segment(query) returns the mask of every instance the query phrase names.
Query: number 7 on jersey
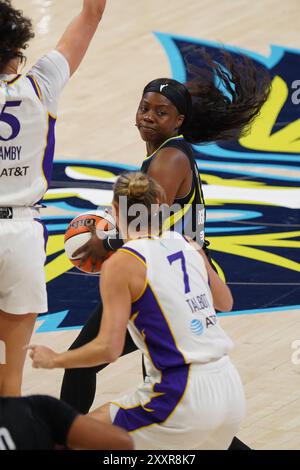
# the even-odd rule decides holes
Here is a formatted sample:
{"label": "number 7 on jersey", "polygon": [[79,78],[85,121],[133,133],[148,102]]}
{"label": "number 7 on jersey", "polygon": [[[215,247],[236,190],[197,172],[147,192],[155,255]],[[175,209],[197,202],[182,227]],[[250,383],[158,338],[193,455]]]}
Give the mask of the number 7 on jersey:
{"label": "number 7 on jersey", "polygon": [[185,289],[185,293],[186,293],[190,292],[189,277],[187,273],[186,266],[186,261],[184,255],[182,251],[179,251],[167,257],[168,260],[171,266],[175,261],[181,261],[181,265],[183,273],[183,277]]}

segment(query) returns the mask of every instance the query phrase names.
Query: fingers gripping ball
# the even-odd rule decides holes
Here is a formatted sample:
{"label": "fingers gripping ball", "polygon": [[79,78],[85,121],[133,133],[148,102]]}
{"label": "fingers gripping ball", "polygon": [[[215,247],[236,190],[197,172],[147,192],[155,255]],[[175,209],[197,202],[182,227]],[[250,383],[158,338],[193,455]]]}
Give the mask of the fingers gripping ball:
{"label": "fingers gripping ball", "polygon": [[107,256],[101,259],[94,260],[90,255],[84,262],[81,258],[85,255],[83,253],[75,257],[73,257],[74,252],[82,247],[91,240],[93,233],[98,235],[99,241],[109,234],[110,235],[114,234],[116,230],[115,225],[115,221],[111,214],[101,211],[94,210],[79,215],[71,221],[65,233],[64,242],[65,251],[72,264],[85,273],[100,273],[103,262],[113,253],[108,253]]}

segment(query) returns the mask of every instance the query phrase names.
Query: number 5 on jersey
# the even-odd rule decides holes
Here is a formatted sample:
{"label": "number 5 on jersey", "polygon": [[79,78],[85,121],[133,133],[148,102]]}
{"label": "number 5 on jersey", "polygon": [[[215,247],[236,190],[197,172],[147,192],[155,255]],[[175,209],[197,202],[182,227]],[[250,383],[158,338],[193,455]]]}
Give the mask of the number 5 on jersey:
{"label": "number 5 on jersey", "polygon": [[0,140],[5,141],[13,140],[13,139],[17,137],[20,131],[21,126],[19,120],[13,115],[11,113],[5,112],[5,109],[8,108],[18,107],[21,105],[22,101],[13,101],[9,102],[5,102],[7,103],[3,106],[2,111],[0,115],[0,128],[2,127],[1,124],[2,122],[7,124],[11,129],[11,133],[8,137],[4,137],[1,135],[2,131],[2,129],[1,129],[0,136]]}

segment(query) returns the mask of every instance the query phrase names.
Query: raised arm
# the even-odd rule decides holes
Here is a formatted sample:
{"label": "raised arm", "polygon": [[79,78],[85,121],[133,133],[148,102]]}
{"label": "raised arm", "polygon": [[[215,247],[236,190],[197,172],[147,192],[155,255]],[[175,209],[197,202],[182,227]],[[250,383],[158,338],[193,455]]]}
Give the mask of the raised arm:
{"label": "raised arm", "polygon": [[91,41],[96,31],[103,14],[107,0],[84,0],[82,10],[78,16],[74,18],[65,31],[55,48],[61,53],[62,53],[69,63],[70,71],[71,76],[77,69],[83,59]]}

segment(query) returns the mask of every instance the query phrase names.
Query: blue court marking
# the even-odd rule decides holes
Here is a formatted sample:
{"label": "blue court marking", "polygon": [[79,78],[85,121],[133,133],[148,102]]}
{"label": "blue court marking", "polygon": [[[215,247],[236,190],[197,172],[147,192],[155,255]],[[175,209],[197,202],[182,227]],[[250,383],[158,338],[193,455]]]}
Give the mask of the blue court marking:
{"label": "blue court marking", "polygon": [[76,330],[82,328],[82,324],[81,326],[67,327],[59,328],[59,326],[65,318],[69,312],[69,310],[66,310],[52,314],[45,315],[37,318],[37,321],[44,321],[36,331],[36,333],[41,333],[57,331],[70,330]]}
{"label": "blue court marking", "polygon": [[232,227],[206,227],[205,229],[205,233],[219,233],[221,234],[227,232],[250,231],[248,230],[261,230],[266,228],[263,226],[252,226],[250,227],[236,227],[238,228]]}
{"label": "blue court marking", "polygon": [[[182,82],[186,82],[186,71],[184,62],[181,54],[174,41],[175,40],[187,42],[203,46],[213,47],[219,50],[223,45],[223,43],[204,40],[191,37],[157,32],[153,32],[155,36],[164,48],[167,54],[171,68],[173,77],[177,80]],[[285,50],[289,50],[281,46],[273,45],[270,46],[271,49],[269,58],[249,50],[233,46],[225,45],[225,49],[231,52],[239,54],[243,53],[254,60],[260,63],[269,69],[271,69],[277,65],[284,55]],[[290,50],[299,54],[300,50]]]}
{"label": "blue court marking", "polygon": [[258,309],[244,310],[238,311],[226,312],[218,313],[218,316],[226,317],[229,316],[246,315],[255,314],[262,314],[273,313],[281,311],[288,311],[299,310],[300,312],[300,305],[295,305],[291,306],[277,307],[272,308]]}
{"label": "blue court marking", "polygon": [[66,231],[68,227],[68,224],[48,224],[46,223],[47,228],[49,232]]}
{"label": "blue court marking", "polygon": [[53,220],[65,219],[69,219],[72,220],[74,216],[72,215],[54,215],[50,216],[50,215],[48,216],[41,216],[41,220],[45,221],[45,222]]}
{"label": "blue court marking", "polygon": [[233,221],[251,219],[255,218],[260,217],[263,215],[261,212],[255,211],[242,211],[234,210],[228,209],[230,210],[225,210],[219,209],[221,210],[213,209],[207,209],[207,214],[211,215],[212,214],[224,214],[224,217],[220,218],[216,217],[215,218],[211,217],[207,218],[208,223],[212,222],[229,221]]}
{"label": "blue court marking", "polygon": [[[71,212],[78,213],[82,213],[84,210],[81,208],[77,208],[65,202],[59,201],[61,202],[48,202],[47,200],[43,201],[46,203],[47,207],[49,206],[53,207],[57,207],[64,210]],[[59,198],[59,195],[58,196]]]}
{"label": "blue court marking", "polygon": [[[186,81],[186,68],[181,53],[173,40],[185,41],[193,44],[197,44],[203,46],[213,47],[219,49],[222,44],[216,42],[199,39],[186,36],[177,35],[158,32],[153,32],[154,35],[166,51],[172,73],[173,78],[183,83]],[[259,153],[251,154],[224,149],[213,143],[202,145],[193,145],[198,152],[212,156],[216,156],[222,158],[229,158],[259,160],[286,161],[296,162],[297,154],[294,157],[288,154]],[[268,58],[252,51],[244,49],[226,45],[225,49],[234,53],[243,53],[253,59],[270,69],[276,66],[284,56],[285,51],[300,54],[300,50],[274,45],[270,45],[271,51]]]}
{"label": "blue court marking", "polygon": [[[68,327],[59,327],[69,312],[69,310],[65,310],[57,313],[46,315],[38,317],[37,321],[44,321],[36,331],[36,333],[41,333],[58,331],[77,330],[81,329],[83,325]],[[262,309],[244,310],[240,311],[224,312],[218,313],[218,316],[223,317],[235,316],[242,315],[265,314],[275,313],[282,311],[289,311],[300,310],[300,305],[292,305],[294,306],[278,307]]]}
{"label": "blue court marking", "polygon": [[[224,149],[220,147],[214,143],[209,144],[199,145],[193,145],[194,149],[202,154],[208,155],[209,156],[227,159],[239,159],[258,160],[262,160],[294,162],[294,163],[298,161],[298,154],[291,156],[290,154],[276,153],[260,153],[255,151],[250,153]],[[206,161],[202,158],[200,160],[196,159],[200,162]]]}
{"label": "blue court marking", "polygon": [[[294,166],[289,166],[266,164],[253,164],[254,171],[244,170],[242,169],[248,167],[252,164],[248,163],[238,163],[228,162],[224,163],[216,162],[209,162],[201,161],[200,165],[202,172],[204,168],[215,170],[218,172],[245,175],[267,179],[279,180],[294,181],[300,181],[300,176],[288,176],[279,174],[267,173],[267,168],[282,170],[280,171],[293,170],[299,173],[300,167]],[[241,169],[232,168],[232,166],[236,166],[237,164]],[[256,171],[260,169],[261,167],[263,170],[262,172]],[[226,168],[223,166],[226,165]]]}
{"label": "blue court marking", "polygon": [[62,160],[56,160],[55,163],[58,164],[64,164],[68,166],[72,166],[78,164],[86,166],[92,166],[111,167],[119,169],[124,169],[130,171],[135,171],[140,167],[134,166],[136,165],[131,165],[120,163],[110,162],[106,162],[82,160],[75,160],[71,159],[71,160],[64,159]]}

